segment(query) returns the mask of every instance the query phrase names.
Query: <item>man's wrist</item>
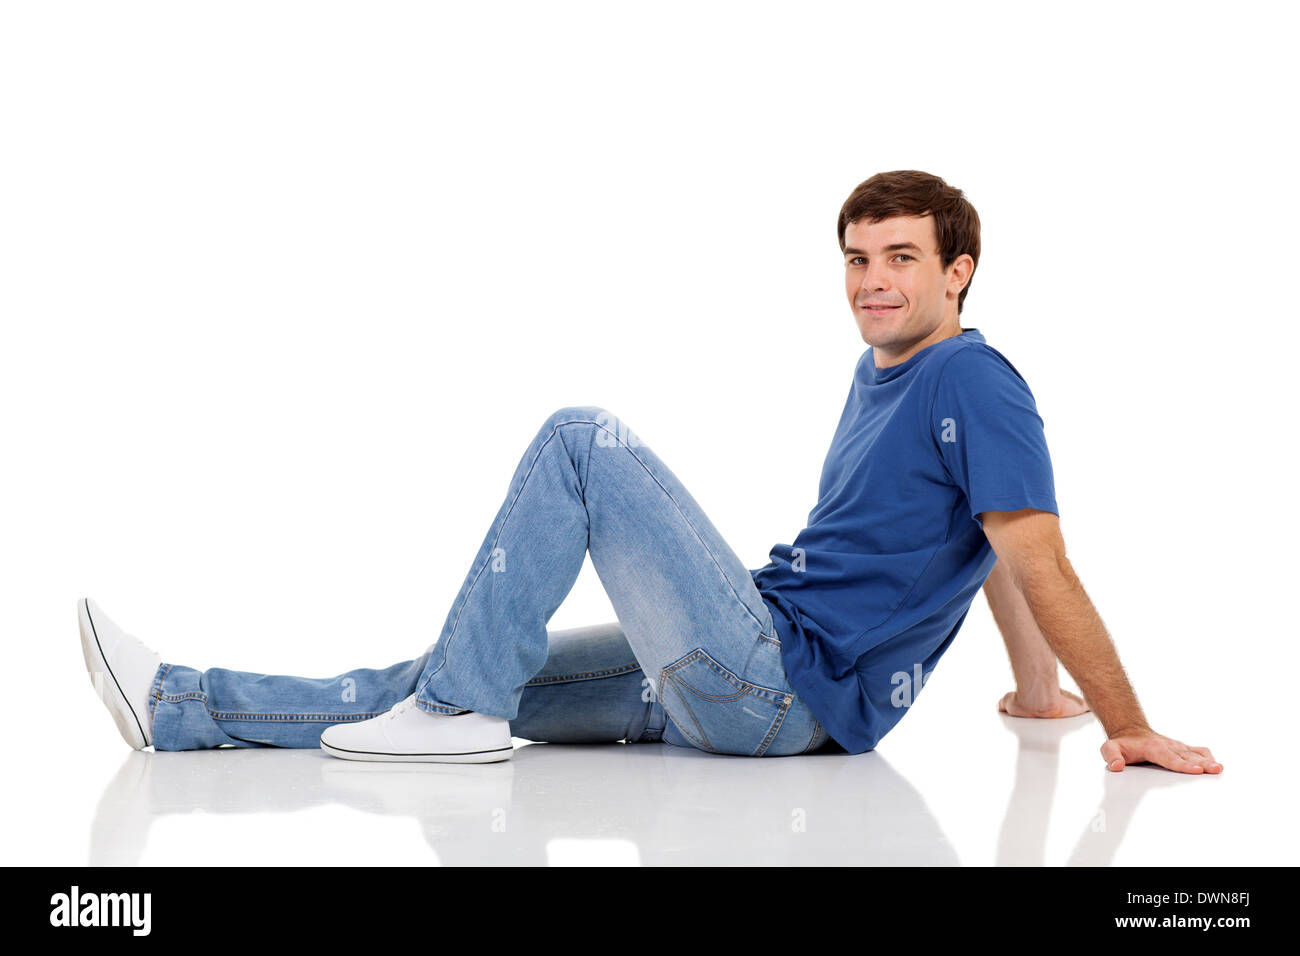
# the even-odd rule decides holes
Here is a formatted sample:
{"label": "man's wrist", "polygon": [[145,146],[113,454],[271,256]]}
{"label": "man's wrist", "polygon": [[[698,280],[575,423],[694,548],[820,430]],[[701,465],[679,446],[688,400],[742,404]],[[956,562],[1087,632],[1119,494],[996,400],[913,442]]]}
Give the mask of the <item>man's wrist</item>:
{"label": "man's wrist", "polygon": [[1124,736],[1147,736],[1154,735],[1155,731],[1147,725],[1143,724],[1133,724],[1111,731],[1107,731],[1107,738],[1112,739]]}
{"label": "man's wrist", "polygon": [[1054,704],[1058,701],[1061,693],[1058,681],[1053,677],[1052,679],[1021,683],[1017,683],[1016,699],[1022,706],[1032,709],[1038,709],[1045,708]]}

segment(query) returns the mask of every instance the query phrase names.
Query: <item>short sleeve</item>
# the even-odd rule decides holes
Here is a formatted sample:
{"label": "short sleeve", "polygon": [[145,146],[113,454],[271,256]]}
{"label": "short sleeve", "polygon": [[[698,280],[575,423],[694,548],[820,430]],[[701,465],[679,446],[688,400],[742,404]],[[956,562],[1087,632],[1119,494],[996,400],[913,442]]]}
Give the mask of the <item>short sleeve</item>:
{"label": "short sleeve", "polygon": [[952,356],[941,369],[931,412],[931,427],[934,440],[951,481],[965,494],[973,519],[985,511],[1009,511],[1032,508],[1058,514],[1053,472],[1042,421],[1027,383],[1005,358],[991,348],[965,347]]}

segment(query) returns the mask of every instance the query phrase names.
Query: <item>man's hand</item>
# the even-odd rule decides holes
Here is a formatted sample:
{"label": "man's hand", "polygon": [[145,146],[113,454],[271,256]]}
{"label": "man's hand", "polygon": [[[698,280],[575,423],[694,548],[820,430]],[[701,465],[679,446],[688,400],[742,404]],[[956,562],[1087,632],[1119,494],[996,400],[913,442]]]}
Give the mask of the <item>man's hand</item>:
{"label": "man's hand", "polygon": [[1104,625],[1067,558],[1057,516],[1034,508],[1009,512],[987,511],[980,514],[983,530],[996,556],[996,565],[1005,564],[1007,577],[1021,594],[1046,645],[1075,680],[1108,737],[1100,749],[1109,769],[1118,773],[1126,764],[1148,762],[1180,773],[1221,773],[1222,767],[1205,747],[1193,747],[1160,735],[1151,730]]}
{"label": "man's hand", "polygon": [[1160,735],[1149,729],[1133,729],[1119,732],[1106,741],[1100,749],[1110,771],[1120,772],[1125,765],[1146,762],[1153,763],[1174,771],[1193,774],[1208,773],[1216,774],[1222,772],[1223,766],[1214,759],[1207,747],[1192,747],[1176,740]]}
{"label": "man's hand", "polygon": [[1001,698],[998,707],[999,712],[1004,712],[1013,717],[1040,718],[1055,718],[1072,717],[1088,712],[1090,708],[1082,698],[1068,691],[1057,689],[1049,698],[1041,700],[1029,699],[1015,691],[1009,692]]}

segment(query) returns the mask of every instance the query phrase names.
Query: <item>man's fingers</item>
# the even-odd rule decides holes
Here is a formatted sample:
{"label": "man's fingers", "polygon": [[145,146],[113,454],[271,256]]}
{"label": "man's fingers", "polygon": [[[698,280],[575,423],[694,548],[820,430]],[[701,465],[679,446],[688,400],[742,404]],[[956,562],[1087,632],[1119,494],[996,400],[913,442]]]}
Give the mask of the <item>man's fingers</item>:
{"label": "man's fingers", "polygon": [[[1167,769],[1190,774],[1221,773],[1224,767],[1213,758],[1208,748],[1190,746],[1171,738],[1139,736],[1107,740],[1100,749],[1109,770],[1117,772],[1130,764],[1144,762],[1154,763]],[[1128,746],[1127,753],[1118,739],[1126,739]]]}
{"label": "man's fingers", "polygon": [[1212,772],[1216,773],[1221,772],[1222,766],[1215,761],[1207,748],[1190,747],[1177,741],[1168,741],[1163,748],[1165,759],[1157,761],[1170,769],[1185,773],[1195,774]]}
{"label": "man's fingers", "polygon": [[1118,743],[1112,740],[1108,740],[1101,746],[1101,753],[1107,765],[1107,769],[1116,772],[1122,770],[1125,763],[1121,747]]}
{"label": "man's fingers", "polygon": [[1170,753],[1157,761],[1170,769],[1180,772],[1194,774],[1204,772],[1204,768],[1199,763],[1178,754]]}
{"label": "man's fingers", "polygon": [[1207,759],[1202,762],[1208,772],[1221,772],[1222,768],[1222,764],[1215,760],[1210,750],[1205,747],[1190,747],[1189,749]]}

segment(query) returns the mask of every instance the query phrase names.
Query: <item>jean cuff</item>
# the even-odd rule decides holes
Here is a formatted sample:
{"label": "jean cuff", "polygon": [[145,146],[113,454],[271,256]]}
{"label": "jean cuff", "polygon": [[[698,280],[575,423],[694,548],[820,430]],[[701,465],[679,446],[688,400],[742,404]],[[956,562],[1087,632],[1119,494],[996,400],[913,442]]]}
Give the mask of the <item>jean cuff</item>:
{"label": "jean cuff", "polygon": [[150,723],[152,724],[157,703],[161,697],[164,679],[171,669],[173,665],[166,663],[160,663],[150,687],[148,702],[148,715]]}

